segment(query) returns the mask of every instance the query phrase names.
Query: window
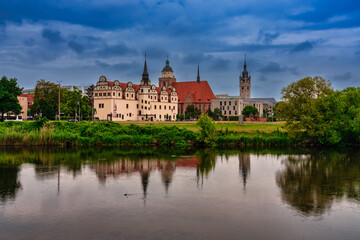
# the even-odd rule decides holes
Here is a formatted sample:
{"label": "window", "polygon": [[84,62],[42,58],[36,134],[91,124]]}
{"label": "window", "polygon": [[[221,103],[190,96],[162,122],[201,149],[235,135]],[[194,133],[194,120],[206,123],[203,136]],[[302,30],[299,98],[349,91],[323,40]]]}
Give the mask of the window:
{"label": "window", "polygon": [[237,115],[237,111],[235,111],[235,115]]}
{"label": "window", "polygon": [[226,115],[226,111],[224,111],[224,115]]}
{"label": "window", "polygon": [[99,96],[102,96],[102,93],[99,93]]}
{"label": "window", "polygon": [[113,92],[113,96],[115,96],[115,92]]}
{"label": "window", "polygon": [[129,114],[130,118],[132,114],[130,112]]}
{"label": "window", "polygon": [[147,107],[145,105],[145,110],[147,110]]}
{"label": "window", "polygon": [[235,105],[237,105],[237,101],[235,101]]}
{"label": "window", "polygon": [[235,106],[234,105],[233,110],[235,110]]}
{"label": "window", "polygon": [[154,109],[156,109],[156,105],[154,105]]}
{"label": "window", "polygon": [[143,100],[141,100],[141,103],[143,103]]}
{"label": "window", "polygon": [[98,93],[95,93],[95,97],[99,96],[98,95]]}
{"label": "window", "polygon": [[147,104],[147,100],[145,100],[145,104]]}
{"label": "window", "polygon": [[226,101],[224,101],[224,105],[226,105]]}
{"label": "window", "polygon": [[166,104],[164,107],[164,110],[166,110]]}
{"label": "window", "polygon": [[99,106],[99,108],[104,108],[104,104],[102,103],[100,103]]}
{"label": "window", "polygon": [[133,98],[133,94],[131,94],[132,99]]}
{"label": "window", "polygon": [[229,106],[227,106],[227,110],[229,110]]}
{"label": "window", "polygon": [[126,108],[129,108],[128,104],[126,104]]}
{"label": "window", "polygon": [[159,119],[161,119],[161,115],[159,115]]}
{"label": "window", "polygon": [[127,99],[129,96],[128,92],[126,95]]}
{"label": "window", "polygon": [[141,89],[141,92],[143,92],[143,89]]}
{"label": "window", "polygon": [[108,92],[108,96],[111,96],[111,94],[112,93]]}
{"label": "window", "polygon": [[222,101],[220,101],[220,106],[222,106]]}
{"label": "window", "polygon": [[247,87],[247,90],[249,90],[249,87]]}
{"label": "window", "polygon": [[137,104],[137,110],[139,108],[139,104]]}
{"label": "window", "polygon": [[159,105],[159,109],[161,110],[161,105]]}
{"label": "window", "polygon": [[231,111],[229,111],[229,115],[231,115]]}
{"label": "window", "polygon": [[229,101],[229,105],[231,105],[231,101]]}
{"label": "window", "polygon": [[118,94],[118,97],[122,96],[121,95],[120,91]]}
{"label": "window", "polygon": [[139,115],[141,115],[141,111],[139,111]]}

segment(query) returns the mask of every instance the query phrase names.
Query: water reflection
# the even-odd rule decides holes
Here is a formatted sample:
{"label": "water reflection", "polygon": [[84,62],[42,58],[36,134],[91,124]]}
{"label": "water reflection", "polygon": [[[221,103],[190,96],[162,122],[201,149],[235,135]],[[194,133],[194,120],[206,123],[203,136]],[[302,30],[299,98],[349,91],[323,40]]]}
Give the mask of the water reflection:
{"label": "water reflection", "polygon": [[21,187],[21,184],[18,178],[19,168],[18,166],[7,165],[5,166],[0,165],[0,200],[1,202],[5,202],[8,200],[14,200],[18,191]]}
{"label": "water reflection", "polygon": [[283,160],[284,168],[276,173],[276,183],[281,189],[282,196],[283,201],[289,204],[304,215],[321,215],[330,210],[335,200],[339,200],[345,197],[360,202],[360,157],[359,152],[351,152],[341,153],[333,151],[322,151],[320,152],[314,151],[305,155],[289,155]]}
{"label": "water reflection", "polygon": [[242,177],[244,187],[246,186],[248,175],[249,177],[250,171],[250,154],[239,154],[239,170]]}

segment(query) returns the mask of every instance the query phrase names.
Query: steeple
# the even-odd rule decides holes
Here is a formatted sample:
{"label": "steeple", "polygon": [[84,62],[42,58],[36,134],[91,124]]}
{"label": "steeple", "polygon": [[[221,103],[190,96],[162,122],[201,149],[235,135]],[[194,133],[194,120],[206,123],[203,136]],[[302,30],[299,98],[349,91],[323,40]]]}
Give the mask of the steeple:
{"label": "steeple", "polygon": [[146,52],[145,54],[145,59],[144,68],[142,76],[142,79],[145,85],[148,85],[149,80],[149,76],[147,68],[146,56]]}
{"label": "steeple", "polygon": [[199,68],[199,64],[198,62],[198,66],[197,79],[197,83],[200,83],[200,77]]}
{"label": "steeple", "polygon": [[162,72],[173,72],[173,71],[169,64],[168,56],[167,55],[166,65],[163,69]]}
{"label": "steeple", "polygon": [[246,55],[245,53],[244,65],[244,69],[242,73],[242,76],[243,78],[248,76],[248,74],[246,62]]}

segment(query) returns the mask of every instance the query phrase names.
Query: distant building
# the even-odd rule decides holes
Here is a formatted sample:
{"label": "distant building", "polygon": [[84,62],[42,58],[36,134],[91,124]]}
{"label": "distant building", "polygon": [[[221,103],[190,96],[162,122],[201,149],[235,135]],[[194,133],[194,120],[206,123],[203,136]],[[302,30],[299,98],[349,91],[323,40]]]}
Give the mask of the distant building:
{"label": "distant building", "polygon": [[145,58],[144,69],[140,85],[133,84],[132,82],[125,83],[121,83],[117,80],[112,82],[108,81],[105,76],[101,76],[94,89],[94,106],[96,110],[95,116],[102,120],[107,119],[115,121],[138,120],[160,121],[171,120],[175,120],[178,109],[178,95],[175,88],[157,87],[151,83],[147,69],[147,64]]}
{"label": "distant building", "polygon": [[208,82],[206,81],[200,81],[199,64],[198,66],[197,81],[177,82],[172,69],[169,65],[169,60],[166,60],[166,65],[163,69],[161,73],[161,77],[159,79],[159,87],[165,87],[170,89],[175,88],[177,92],[178,96],[178,113],[181,114],[185,113],[186,107],[189,105],[193,105],[199,109],[204,113],[209,109],[211,109],[211,100],[216,98]]}
{"label": "distant building", "polygon": [[245,54],[244,68],[239,78],[239,90],[240,96],[228,96],[227,94],[217,95],[216,99],[212,99],[211,104],[211,108],[213,112],[215,108],[219,108],[221,111],[223,116],[237,116],[241,115],[243,109],[247,106],[252,106],[257,108],[259,112],[259,117],[263,117],[265,112],[270,117],[273,113],[273,109],[277,101],[273,98],[251,98],[251,77],[247,70],[246,58]]}

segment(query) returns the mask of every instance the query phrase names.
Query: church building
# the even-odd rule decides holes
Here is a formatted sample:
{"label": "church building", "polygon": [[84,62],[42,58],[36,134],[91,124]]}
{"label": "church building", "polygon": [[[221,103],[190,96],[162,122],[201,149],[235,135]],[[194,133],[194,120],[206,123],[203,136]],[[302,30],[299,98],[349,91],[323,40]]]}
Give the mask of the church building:
{"label": "church building", "polygon": [[197,75],[197,80],[195,81],[177,82],[172,69],[169,64],[169,60],[167,58],[166,64],[161,73],[161,77],[159,79],[159,87],[165,87],[169,89],[175,88],[177,92],[178,96],[178,114],[184,114],[188,105],[193,105],[199,109],[204,113],[209,109],[211,109],[211,100],[216,98],[207,80],[201,81],[200,78],[200,70],[198,64]]}
{"label": "church building", "polygon": [[226,94],[222,95],[218,95],[216,99],[212,99],[211,104],[211,108],[213,112],[215,108],[219,108],[221,111],[223,116],[227,116],[228,117],[233,116],[237,116],[241,115],[242,111],[246,106],[250,105],[257,108],[259,112],[260,117],[264,117],[265,115],[270,116],[273,114],[273,109],[277,101],[273,98],[251,98],[251,77],[247,70],[246,57],[245,53],[245,58],[243,71],[239,77],[239,96],[229,96]]}

